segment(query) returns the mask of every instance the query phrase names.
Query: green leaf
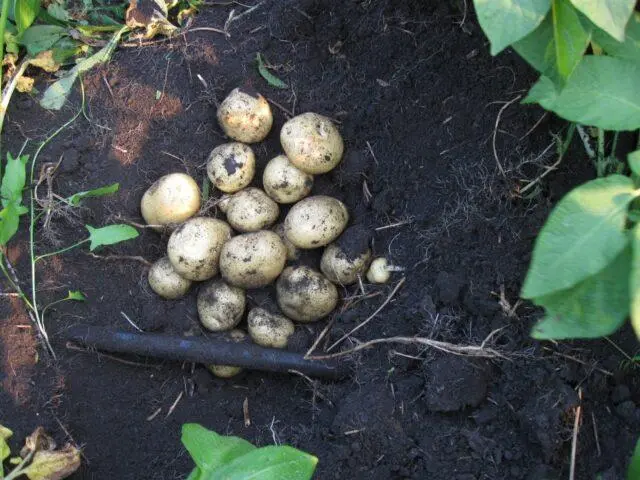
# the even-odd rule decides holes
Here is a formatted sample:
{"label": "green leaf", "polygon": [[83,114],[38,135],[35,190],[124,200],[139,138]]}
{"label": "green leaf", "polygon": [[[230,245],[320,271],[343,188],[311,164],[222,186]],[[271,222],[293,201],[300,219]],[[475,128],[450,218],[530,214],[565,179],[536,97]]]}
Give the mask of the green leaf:
{"label": "green leaf", "polygon": [[633,11],[636,0],[571,0],[572,4],[595,24],[601,28],[614,38],[620,42],[624,41],[625,33],[625,27]]}
{"label": "green leaf", "polygon": [[629,60],[635,62],[640,62],[640,13],[635,11],[627,25],[624,42],[619,42],[598,27],[593,29],[593,40],[609,55],[622,59]]}
{"label": "green leaf", "polygon": [[0,424],[0,478],[4,478],[3,462],[10,456],[11,452],[10,448],[7,441],[14,433],[9,429]]}
{"label": "green leaf", "polygon": [[635,480],[640,479],[640,438],[636,444],[634,451],[631,458],[627,473],[627,480]]}
{"label": "green leaf", "polygon": [[635,175],[639,175],[640,177],[640,150],[636,151],[628,154],[627,158],[628,160],[629,166],[631,170]]}
{"label": "green leaf", "polygon": [[47,8],[47,13],[56,19],[62,22],[68,22],[71,18],[68,12],[63,5],[54,2],[49,4]]}
{"label": "green leaf", "polygon": [[190,473],[186,480],[202,480],[203,476],[203,475],[201,471],[198,467],[195,467]]}
{"label": "green leaf", "polygon": [[287,84],[277,77],[270,72],[267,68],[261,54],[258,52],[256,58],[259,72],[262,77],[266,80],[268,84],[276,88],[284,89],[288,88]]}
{"label": "green leaf", "polygon": [[537,26],[541,24],[551,5],[551,0],[473,0],[480,25],[491,42],[491,54],[495,55],[511,44],[523,38],[534,30]]}
{"label": "green leaf", "polygon": [[226,464],[239,457],[257,448],[250,443],[238,437],[232,436],[222,436],[199,425],[191,423],[183,425],[181,441],[200,470],[205,473]]}
{"label": "green leaf", "polygon": [[68,36],[68,32],[66,28],[55,25],[34,25],[25,30],[18,38],[20,44],[26,48],[29,55],[34,56],[43,51],[51,49],[56,42],[63,38]]}
{"label": "green leaf", "polygon": [[532,32],[517,42],[512,45],[518,54],[534,68],[541,73],[549,72],[555,66],[554,57],[554,32],[552,15],[548,14],[540,25]]}
{"label": "green leaf", "polygon": [[139,236],[138,230],[128,225],[122,224],[116,224],[99,228],[95,228],[89,225],[85,225],[89,233],[90,247],[90,251],[94,251],[97,247],[115,244],[135,238]]}
{"label": "green leaf", "polygon": [[629,274],[631,270],[631,248],[625,248],[612,262],[601,271],[570,288],[533,300],[536,304],[545,307],[548,316],[535,325],[532,331],[532,336],[537,339],[595,338],[614,333],[625,321],[629,313]]}
{"label": "green leaf", "polygon": [[567,0],[552,0],[552,10],[554,38],[553,44],[554,46],[555,67],[562,78],[566,80],[571,74],[581,60],[584,52],[590,40],[590,34],[584,29],[576,12]]}
{"label": "green leaf", "polygon": [[99,197],[109,195],[117,192],[119,188],[119,183],[115,183],[110,185],[94,189],[87,191],[79,192],[71,196],[66,199],[72,206],[76,206],[80,204],[83,199],[91,197]]}
{"label": "green leaf", "polygon": [[0,211],[0,246],[6,246],[9,241],[17,232],[19,225],[19,218],[27,211],[25,207],[17,205],[14,203],[10,203]]}
{"label": "green leaf", "polygon": [[316,457],[288,446],[267,446],[250,452],[204,475],[204,480],[217,480],[221,479],[230,480],[308,480],[312,478],[318,461]]}
{"label": "green leaf", "polygon": [[630,303],[631,323],[638,338],[640,339],[640,224],[636,224],[632,232],[632,243],[633,255],[629,280],[629,287],[631,299]]}
{"label": "green leaf", "polygon": [[26,30],[33,22],[37,16],[40,10],[40,0],[14,0],[14,19],[19,31],[22,32]]}
{"label": "green leaf", "polygon": [[522,290],[521,297],[529,299],[534,299],[575,286],[587,278],[594,275],[610,264],[627,245],[628,239],[624,232],[627,206],[634,199],[634,186],[631,179],[622,175],[613,175],[590,181],[574,189],[561,199],[549,216],[536,241],[532,256],[532,260]]}
{"label": "green leaf", "polygon": [[15,158],[9,153],[7,153],[7,164],[5,170],[4,176],[0,185],[0,194],[2,206],[6,207],[10,203],[22,204],[22,192],[25,186],[26,178],[26,165],[29,157],[25,155]]}
{"label": "green leaf", "polygon": [[557,99],[559,93],[555,84],[548,76],[541,76],[529,91],[527,97],[521,101],[524,104],[538,103],[542,105],[547,104],[553,104]]}
{"label": "green leaf", "polygon": [[78,291],[68,291],[67,297],[63,300],[68,301],[66,300],[73,301],[82,301],[82,302],[86,301],[86,297],[82,292]]}

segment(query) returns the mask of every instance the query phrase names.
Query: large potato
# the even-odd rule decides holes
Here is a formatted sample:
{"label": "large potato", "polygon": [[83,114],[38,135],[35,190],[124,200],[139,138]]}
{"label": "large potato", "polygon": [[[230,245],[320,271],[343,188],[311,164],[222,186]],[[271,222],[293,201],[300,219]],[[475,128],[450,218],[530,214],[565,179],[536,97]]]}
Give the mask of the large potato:
{"label": "large potato", "polygon": [[267,194],[274,200],[279,203],[284,204],[294,203],[305,197],[310,193],[313,186],[313,176],[304,172],[293,165],[285,155],[278,155],[269,161],[263,173],[263,186]]}
{"label": "large potato", "polygon": [[243,289],[227,284],[221,280],[214,280],[199,290],[197,300],[197,309],[201,323],[209,330],[219,332],[233,329],[240,321],[244,312],[246,302],[245,293]]}
{"label": "large potato", "polygon": [[276,233],[269,231],[259,231],[235,236],[223,246],[220,258],[220,272],[224,279],[231,284],[243,288],[257,288],[265,286],[274,281],[283,270],[286,260],[286,248]]}
{"label": "large potato", "polygon": [[226,134],[233,139],[245,143],[254,143],[262,141],[268,134],[273,122],[273,118],[270,106],[266,99],[252,88],[236,88],[225,98],[218,108],[217,115],[218,122]]}
{"label": "large potato", "polygon": [[241,143],[234,142],[220,145],[214,148],[209,156],[207,166],[207,174],[213,185],[221,191],[227,193],[234,193],[244,188],[250,184],[255,174],[255,155],[250,147]]}
{"label": "large potato", "polygon": [[220,254],[223,246],[231,237],[232,231],[228,224],[220,220],[206,217],[197,217],[187,221],[175,230],[169,238],[167,249],[168,256],[175,271],[180,275],[188,279],[198,281],[209,279],[217,274]]}
{"label": "large potato", "polygon": [[328,172],[337,166],[341,160],[344,148],[342,137],[330,119],[321,115],[313,113],[304,113],[289,120],[283,125],[280,136],[281,144],[291,163],[304,172],[311,174],[320,174]]}
{"label": "large potato", "polygon": [[226,206],[226,214],[229,224],[235,229],[241,232],[254,232],[273,225],[277,221],[279,214],[279,205],[266,195],[265,192],[257,188],[251,187],[240,191],[232,195]]}
{"label": "large potato", "polygon": [[185,173],[172,173],[162,177],[149,187],[142,197],[141,204],[141,213],[146,223],[150,225],[168,225],[181,223],[196,214],[200,208],[201,197],[199,188],[195,180]]}
{"label": "large potato", "polygon": [[300,322],[313,322],[326,316],[335,309],[338,301],[338,293],[335,285],[320,273],[306,266],[287,267],[280,276],[276,284],[277,296],[277,301],[280,308],[285,315]]}
{"label": "large potato", "polygon": [[252,340],[258,345],[269,348],[286,348],[289,337],[294,333],[295,327],[292,321],[281,315],[273,314],[262,308],[254,308],[249,312],[247,321],[249,334]]}
{"label": "large potato", "polygon": [[298,248],[311,249],[326,246],[337,238],[346,227],[349,217],[346,207],[343,203],[332,197],[321,195],[306,198],[295,204],[285,218],[284,227],[287,238]]}
{"label": "large potato", "polygon": [[286,248],[287,254],[287,260],[292,261],[299,259],[300,252],[298,248],[289,241],[285,234],[284,227],[284,223],[280,223],[274,226],[272,230],[279,236]]}
{"label": "large potato", "polygon": [[165,256],[154,263],[149,270],[148,275],[148,281],[151,288],[155,293],[166,299],[177,299],[185,295],[188,291],[192,283],[191,280],[184,278],[177,273],[172,266],[167,256]]}

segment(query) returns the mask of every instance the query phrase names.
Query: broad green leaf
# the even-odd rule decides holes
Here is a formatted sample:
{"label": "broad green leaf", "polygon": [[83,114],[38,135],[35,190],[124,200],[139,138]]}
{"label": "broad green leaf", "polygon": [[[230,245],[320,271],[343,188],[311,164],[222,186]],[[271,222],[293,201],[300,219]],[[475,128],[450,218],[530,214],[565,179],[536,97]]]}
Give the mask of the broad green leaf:
{"label": "broad green leaf", "polygon": [[15,158],[9,153],[7,153],[7,163],[0,187],[0,194],[2,206],[6,207],[10,203],[20,204],[22,201],[22,192],[25,186],[26,178],[26,165],[29,157],[25,155]]}
{"label": "broad green leaf", "polygon": [[270,72],[267,68],[261,54],[258,52],[256,58],[259,72],[262,77],[266,80],[268,84],[276,88],[284,89],[288,88],[287,84],[277,77]]}
{"label": "broad green leaf", "polygon": [[553,43],[554,47],[555,67],[562,78],[566,80],[571,74],[581,60],[584,52],[590,40],[590,34],[584,29],[576,12],[567,0],[552,0],[552,10],[554,39]]}
{"label": "broad green leaf", "polygon": [[24,31],[19,37],[19,43],[26,48],[29,55],[34,56],[38,54],[39,52],[51,49],[57,41],[68,36],[68,32],[66,28],[55,25],[33,25]]}
{"label": "broad green leaf", "polygon": [[631,170],[635,175],[639,175],[640,177],[640,150],[636,151],[628,154],[627,158],[628,160],[629,166]]}
{"label": "broad green leaf", "polygon": [[571,0],[572,4],[592,21],[596,25],[601,28],[614,38],[620,42],[624,41],[625,33],[625,27],[633,11],[636,0]]}
{"label": "broad green leaf", "polygon": [[226,464],[239,457],[257,448],[250,443],[238,437],[232,436],[222,436],[197,424],[185,424],[182,428],[182,434],[181,441],[202,473],[210,472],[214,469]]}
{"label": "broad green leaf", "polygon": [[629,280],[629,287],[631,299],[630,302],[630,306],[631,322],[637,337],[640,339],[640,224],[636,224],[632,232],[632,247],[633,255]]}
{"label": "broad green leaf", "polygon": [[574,189],[561,199],[549,216],[536,241],[530,266],[522,290],[521,297],[529,299],[535,299],[574,286],[602,270],[613,261],[629,242],[624,232],[627,206],[634,199],[634,186],[631,179],[622,175],[613,175],[592,180]]}
{"label": "broad green leaf", "polygon": [[521,101],[524,104],[538,103],[542,105],[555,103],[559,94],[556,86],[550,78],[542,75],[529,91],[527,96]]}
{"label": "broad green leaf", "polygon": [[542,297],[534,299],[534,303],[545,308],[547,313],[546,317],[535,325],[532,330],[532,336],[537,339],[597,338],[615,332],[625,321],[629,313],[629,276],[632,261],[631,248],[625,248],[611,263],[602,270],[571,288]]}
{"label": "broad green leaf", "polygon": [[593,40],[609,55],[619,58],[636,62],[640,62],[640,13],[635,11],[627,25],[624,42],[619,42],[599,28],[593,28]]}
{"label": "broad green leaf", "polygon": [[71,18],[68,12],[63,5],[55,2],[51,2],[47,8],[47,13],[56,19],[62,22],[68,22]]}
{"label": "broad green leaf", "polygon": [[541,73],[549,72],[554,66],[554,32],[552,15],[548,14],[540,25],[532,32],[522,39],[512,45],[518,54],[534,68]]}
{"label": "broad green leaf", "polygon": [[7,441],[13,434],[11,430],[7,428],[0,424],[0,478],[4,478],[3,462],[10,456],[11,452],[10,448]]}
{"label": "broad green leaf", "polygon": [[636,480],[640,479],[640,438],[636,444],[634,451],[631,458],[629,466],[627,472],[627,480]]}
{"label": "broad green leaf", "polygon": [[13,14],[16,25],[21,33],[26,30],[33,22],[41,9],[40,0],[13,0],[14,4],[14,9]]}
{"label": "broad green leaf", "polygon": [[20,216],[26,213],[27,209],[23,206],[10,203],[0,211],[0,246],[6,246],[9,241],[15,234],[18,230]]}
{"label": "broad green leaf", "polygon": [[94,251],[97,247],[115,244],[132,239],[136,238],[139,234],[136,229],[128,225],[122,224],[117,224],[99,228],[97,228],[85,224],[85,226],[89,232],[90,247],[90,251]]}
{"label": "broad green leaf", "polygon": [[74,206],[79,205],[83,199],[91,197],[99,197],[109,195],[114,193],[118,191],[119,187],[119,183],[115,183],[110,185],[90,190],[77,193],[67,198],[67,202]]}
{"label": "broad green leaf", "polygon": [[203,478],[202,471],[197,467],[195,467],[190,473],[186,480],[202,480]]}
{"label": "broad green leaf", "polygon": [[68,291],[68,296],[63,300],[82,301],[86,301],[86,297],[82,292],[78,291]]}
{"label": "broad green leaf", "polygon": [[308,480],[312,478],[318,461],[316,457],[288,446],[268,446],[251,451],[204,475],[204,480],[280,480],[284,479],[291,480]]}
{"label": "broad green leaf", "polygon": [[534,30],[543,20],[550,8],[551,0],[474,0],[475,9],[481,26],[491,43],[491,54],[495,55],[511,44],[523,38]]}

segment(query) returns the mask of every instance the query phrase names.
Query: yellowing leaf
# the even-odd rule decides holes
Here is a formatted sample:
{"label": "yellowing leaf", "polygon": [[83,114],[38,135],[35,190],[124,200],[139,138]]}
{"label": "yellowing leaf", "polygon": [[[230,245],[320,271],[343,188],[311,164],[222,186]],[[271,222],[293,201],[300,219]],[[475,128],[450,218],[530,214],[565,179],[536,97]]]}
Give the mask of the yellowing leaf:
{"label": "yellowing leaf", "polygon": [[168,10],[165,0],[130,0],[130,4],[126,12],[126,25],[132,29],[141,27],[146,29],[145,38],[152,38],[159,34],[167,36],[173,35],[178,28],[167,20]]}
{"label": "yellowing leaf", "polygon": [[29,93],[33,91],[34,83],[34,79],[30,77],[23,76],[18,79],[16,86],[16,90],[19,92],[24,93]]}
{"label": "yellowing leaf", "polygon": [[31,480],[61,480],[69,476],[79,468],[81,463],[80,450],[69,444],[60,450],[48,451],[40,451],[36,452],[29,467],[25,469],[24,474]]}
{"label": "yellowing leaf", "polygon": [[53,50],[47,50],[42,52],[38,53],[34,59],[30,60],[30,64],[34,66],[38,67],[48,72],[56,72],[62,66],[54,60]]}
{"label": "yellowing leaf", "polygon": [[0,473],[1,471],[1,464],[5,459],[9,457],[11,453],[9,445],[7,444],[7,440],[12,436],[13,432],[9,429],[1,425],[0,426]]}
{"label": "yellowing leaf", "polygon": [[54,450],[56,447],[56,443],[54,439],[48,435],[42,426],[38,426],[34,432],[25,439],[25,444],[20,453],[20,454],[24,459],[29,453],[44,450]]}

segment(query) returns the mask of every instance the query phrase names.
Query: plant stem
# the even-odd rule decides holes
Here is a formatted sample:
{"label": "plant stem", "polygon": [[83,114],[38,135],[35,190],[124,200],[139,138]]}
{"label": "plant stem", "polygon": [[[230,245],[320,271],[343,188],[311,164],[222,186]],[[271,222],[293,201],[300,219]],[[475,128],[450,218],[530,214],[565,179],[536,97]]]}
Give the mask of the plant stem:
{"label": "plant stem", "polygon": [[4,55],[4,38],[5,28],[8,20],[9,4],[11,0],[2,0],[1,10],[0,15],[0,92],[2,89],[2,79]]}
{"label": "plant stem", "polygon": [[29,65],[30,63],[30,59],[24,59],[12,77],[9,83],[1,93],[0,106],[0,133],[2,132],[5,115],[8,108],[9,103],[14,91],[20,79]]}
{"label": "plant stem", "polygon": [[24,467],[32,458],[35,450],[31,450],[21,462],[10,472],[8,474],[3,480],[13,480],[24,474]]}
{"label": "plant stem", "polygon": [[606,173],[606,168],[607,164],[605,158],[605,134],[603,128],[597,128],[597,154],[596,167],[597,177],[603,177]]}
{"label": "plant stem", "polygon": [[45,258],[53,256],[64,253],[75,248],[84,244],[90,241],[89,237],[77,243],[59,250],[45,254],[35,257],[34,262],[34,263]]}
{"label": "plant stem", "polygon": [[4,254],[0,253],[0,269],[6,278],[13,289],[17,292],[19,296],[25,304],[30,310],[33,310],[33,307],[24,293],[20,286],[12,279],[10,274],[7,269],[6,265],[4,263]]}

